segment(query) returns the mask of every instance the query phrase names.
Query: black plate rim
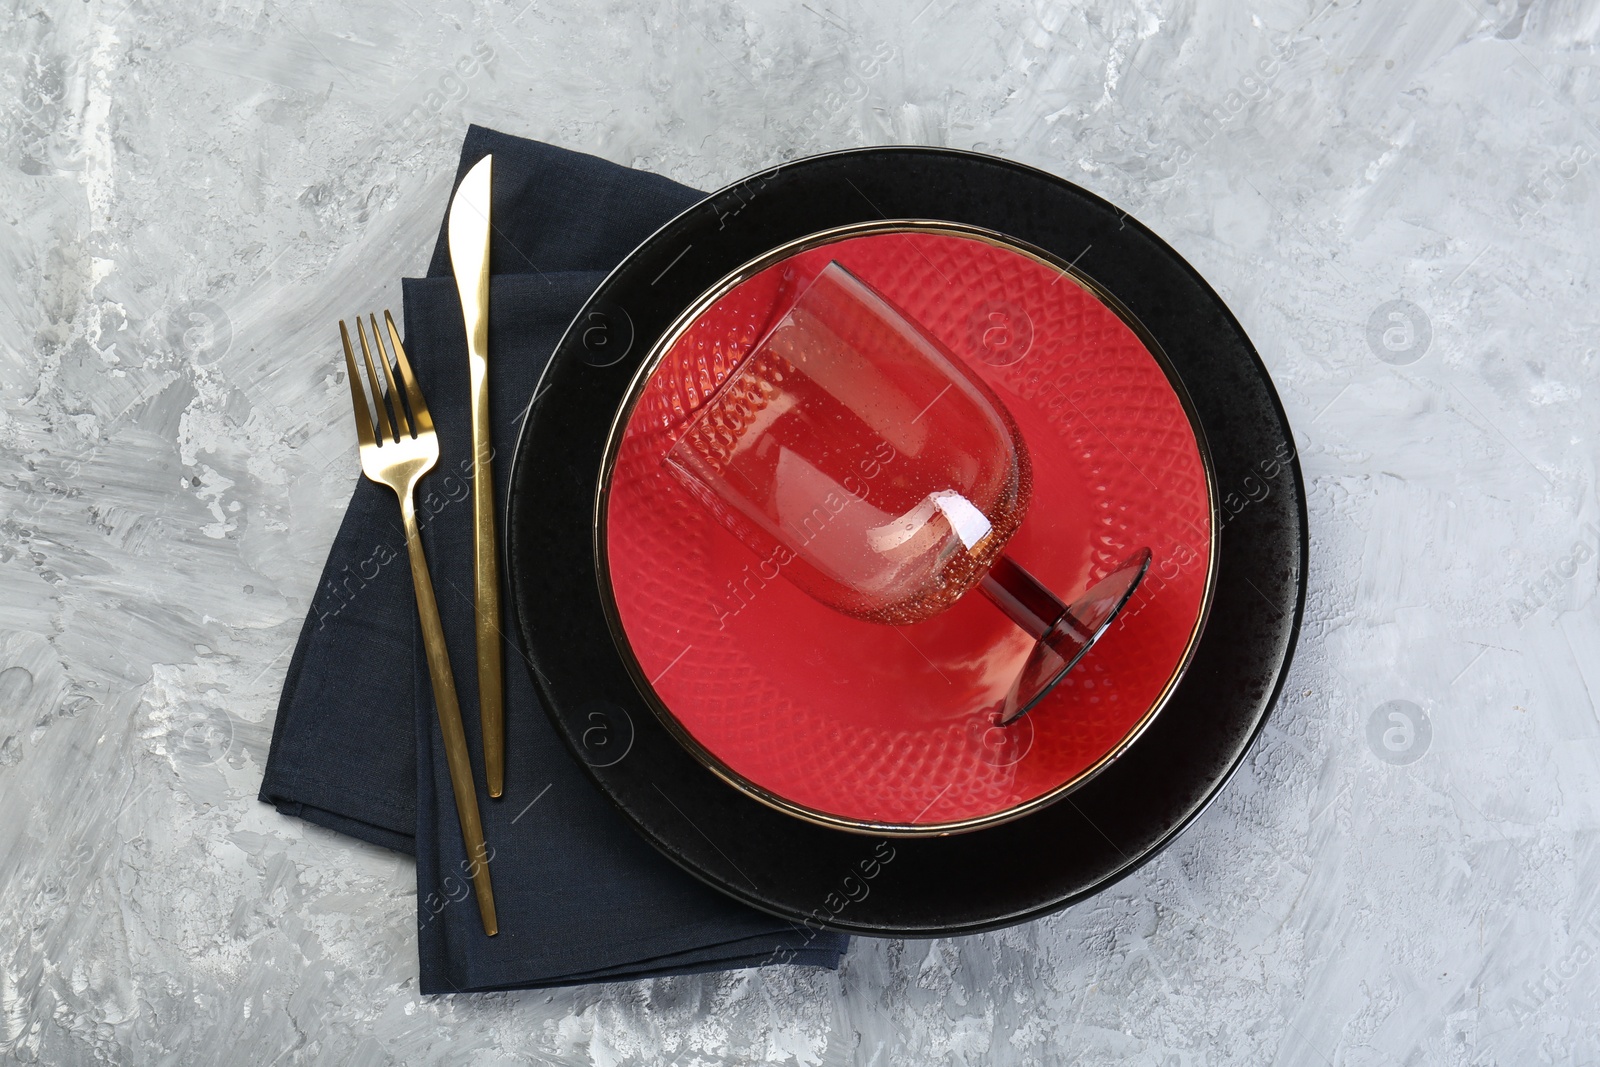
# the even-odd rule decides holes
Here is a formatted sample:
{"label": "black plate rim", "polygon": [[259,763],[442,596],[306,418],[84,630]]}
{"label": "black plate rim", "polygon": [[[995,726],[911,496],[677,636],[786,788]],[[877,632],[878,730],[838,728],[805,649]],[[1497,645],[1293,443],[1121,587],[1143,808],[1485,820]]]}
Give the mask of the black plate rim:
{"label": "black plate rim", "polygon": [[[793,159],[728,184],[665,222],[612,269],[573,320],[554,351],[571,351],[585,324],[617,280],[631,271],[656,241],[711,205],[754,186],[757,192],[787,169],[854,157],[901,156],[943,157],[1008,170],[1064,189],[1091,206],[1118,215],[1118,225],[1133,228],[1165,255],[1166,262],[1187,274],[1191,283],[1210,297],[1211,307],[1239,342],[1288,450],[1275,460],[1290,483],[1295,542],[1293,605],[1270,686],[1257,702],[1261,709],[1244,741],[1222,772],[1211,779],[1202,796],[1137,854],[1082,888],[1034,906],[994,912],[980,920],[888,925],[855,921],[844,914],[831,914],[824,919],[776,905],[770,898],[749,891],[694,864],[642,824],[612,791],[557,712],[553,689],[535,669],[534,682],[556,729],[590,777],[631,825],[673,862],[705,884],[770,914],[816,927],[877,936],[937,936],[995,929],[1050,914],[1109,888],[1157,856],[1210,807],[1236,773],[1269,721],[1286,682],[1303,623],[1309,565],[1309,532],[1303,473],[1288,418],[1267,369],[1237,318],[1192,265],[1145,225],[1096,195],[1046,171],[1013,161],[972,151],[915,146],[888,146],[843,150]],[[512,492],[506,501],[507,551],[517,543],[520,526],[514,500],[533,461],[527,459],[534,420],[525,417],[517,441],[512,470]],[[514,559],[509,559],[518,637],[530,655],[534,644],[524,578]],[[535,395],[541,395],[557,364],[553,355]]]}

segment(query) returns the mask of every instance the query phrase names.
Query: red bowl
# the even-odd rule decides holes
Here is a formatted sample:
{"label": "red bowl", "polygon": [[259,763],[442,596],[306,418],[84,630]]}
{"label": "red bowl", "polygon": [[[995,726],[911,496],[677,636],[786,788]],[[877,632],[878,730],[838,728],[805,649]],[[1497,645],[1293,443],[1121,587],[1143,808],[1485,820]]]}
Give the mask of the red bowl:
{"label": "red bowl", "polygon": [[[1136,739],[1174,689],[1203,628],[1215,571],[1215,494],[1202,435],[1175,375],[1136,322],[1067,265],[986,231],[943,224],[884,223],[823,235],[770,257],[716,286],[645,363],[613,434],[612,462],[601,499],[597,545],[614,629],[640,687],[678,739],[724,779],[768,804],[814,822],[873,833],[948,833],[1004,821],[1057,799],[1093,776]],[[1112,629],[1041,705],[1010,727],[993,727],[983,711],[1005,694],[1032,641],[983,598],[972,594],[930,621],[901,628],[851,619],[815,602],[732,536],[665,471],[661,460],[691,416],[830,260],[835,259],[902,309],[987,382],[1010,410],[1030,450],[1034,474],[1033,503],[1006,553],[1069,601],[1143,545],[1153,551],[1152,569]]]}

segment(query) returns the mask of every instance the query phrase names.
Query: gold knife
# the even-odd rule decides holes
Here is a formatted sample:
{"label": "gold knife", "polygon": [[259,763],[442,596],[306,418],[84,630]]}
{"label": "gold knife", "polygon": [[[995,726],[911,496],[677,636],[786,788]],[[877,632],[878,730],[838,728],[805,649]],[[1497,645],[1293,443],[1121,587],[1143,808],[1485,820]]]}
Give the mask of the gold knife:
{"label": "gold knife", "polygon": [[504,714],[498,561],[488,393],[488,329],[490,214],[492,155],[486,155],[463,177],[452,200],[448,223],[449,251],[463,311],[468,351],[473,449],[473,481],[475,605],[479,703],[488,795],[497,799],[504,790]]}

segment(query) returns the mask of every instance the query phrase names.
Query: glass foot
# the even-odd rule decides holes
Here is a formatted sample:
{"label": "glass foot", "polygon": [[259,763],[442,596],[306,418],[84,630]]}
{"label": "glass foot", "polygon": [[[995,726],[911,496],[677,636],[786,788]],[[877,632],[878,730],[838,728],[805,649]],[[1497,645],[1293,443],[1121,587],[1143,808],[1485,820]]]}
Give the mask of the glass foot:
{"label": "glass foot", "polygon": [[1062,680],[1103,635],[1126,604],[1148,570],[1152,557],[1150,548],[1141,548],[1080,597],[1037,639],[1033,650],[1006,697],[996,721],[1000,725],[1011,723],[1028,712]]}

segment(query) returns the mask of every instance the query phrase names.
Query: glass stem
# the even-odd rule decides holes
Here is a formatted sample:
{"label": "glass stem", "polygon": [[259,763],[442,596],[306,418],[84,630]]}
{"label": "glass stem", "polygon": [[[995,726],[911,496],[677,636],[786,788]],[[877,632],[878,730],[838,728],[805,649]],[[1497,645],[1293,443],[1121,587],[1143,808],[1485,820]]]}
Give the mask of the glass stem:
{"label": "glass stem", "polygon": [[980,582],[981,591],[1012,621],[1036,640],[1044,636],[1067,611],[1068,607],[1030,573],[1003,554],[992,565]]}

